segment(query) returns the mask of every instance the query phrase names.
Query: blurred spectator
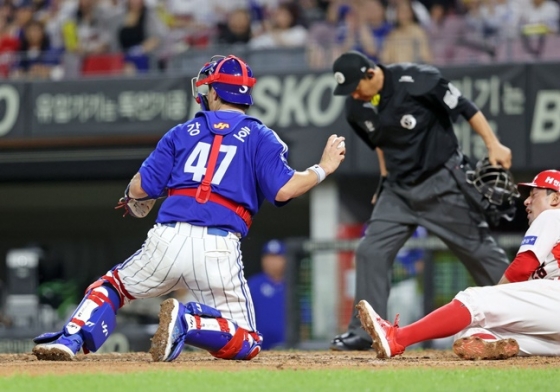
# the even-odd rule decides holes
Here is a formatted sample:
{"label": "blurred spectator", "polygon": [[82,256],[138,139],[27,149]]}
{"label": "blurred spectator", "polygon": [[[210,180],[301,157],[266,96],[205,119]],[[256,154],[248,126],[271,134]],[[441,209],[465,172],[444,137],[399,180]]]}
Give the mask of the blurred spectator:
{"label": "blurred spectator", "polygon": [[559,32],[560,16],[560,8],[557,2],[552,0],[531,0],[527,6],[523,9],[519,20],[519,24],[521,40],[522,45],[526,52],[537,58],[542,55],[545,47],[546,36],[550,34],[556,34]]}
{"label": "blurred spectator", "polygon": [[270,240],[263,245],[261,256],[261,261],[262,273],[251,276],[248,280],[249,287],[253,301],[255,312],[256,322],[258,331],[263,335],[263,349],[270,349],[285,343],[285,287],[284,274],[287,262],[285,256],[286,249],[284,242],[277,240]]}
{"label": "blurred spectator", "polygon": [[549,33],[559,33],[560,11],[559,5],[556,1],[550,0],[531,0],[525,9],[523,9],[520,20],[520,24],[523,35],[541,35]]}
{"label": "blurred spectator", "polygon": [[315,23],[322,22],[326,19],[326,13],[328,2],[322,2],[318,0],[299,0],[295,1],[291,1],[299,7],[299,12],[300,18],[298,22],[308,29]]}
{"label": "blurred spectator", "polygon": [[424,28],[428,28],[431,24],[430,12],[429,12],[427,7],[424,4],[417,0],[388,0],[387,13],[387,20],[395,25],[398,21],[397,10],[399,3],[405,1],[409,2],[411,6],[417,22]]}
{"label": "blurred spectator", "polygon": [[33,19],[34,13],[34,8],[32,0],[22,0],[16,5],[13,22],[11,26],[11,34],[19,39],[23,38],[25,26]]}
{"label": "blurred spectator", "polygon": [[167,34],[167,30],[165,26],[154,10],[146,6],[145,0],[125,0],[125,9],[111,22],[116,24],[116,40],[119,44],[119,48],[125,55],[125,72],[128,74],[133,74],[137,72],[147,72],[150,68],[150,56],[154,56],[157,50]]}
{"label": "blurred spectator", "polygon": [[464,46],[473,50],[487,53],[493,57],[501,34],[501,28],[499,18],[495,17],[491,17],[491,13],[495,13],[495,6],[488,7],[483,4],[482,0],[464,0],[464,5],[468,11],[464,17],[465,23],[465,28],[462,32],[457,42],[459,45]]}
{"label": "blurred spectator", "polygon": [[396,22],[395,27],[388,36],[383,50],[380,57],[382,63],[387,64],[399,62],[432,63],[433,61],[428,34],[420,25],[414,13],[410,2],[406,0],[400,0],[396,7]]}
{"label": "blurred spectator", "polygon": [[430,9],[431,23],[428,33],[432,52],[434,56],[434,63],[441,65],[446,65],[454,59],[456,52],[456,44],[460,35],[464,32],[464,18],[451,11],[445,3],[441,2],[437,2],[432,5]]}
{"label": "blurred spectator", "polygon": [[211,6],[216,19],[216,24],[225,24],[230,14],[237,10],[244,9],[250,14],[251,28],[252,32],[258,34],[262,33],[264,30],[264,20],[269,17],[271,11],[277,7],[280,1],[286,2],[288,0],[230,0],[226,1],[220,0],[207,0]]}
{"label": "blurred spectator", "polygon": [[228,16],[226,23],[218,23],[218,32],[216,40],[217,44],[225,44],[229,45],[234,44],[247,44],[252,37],[251,20],[250,12],[246,9],[241,8],[232,11]]}
{"label": "blurred spectator", "polygon": [[34,14],[34,18],[37,19],[40,14],[45,10],[47,9],[51,0],[31,0],[31,5],[33,9]]}
{"label": "blurred spectator", "polygon": [[341,45],[348,34],[348,28],[346,19],[348,14],[352,11],[352,6],[361,0],[332,0],[327,10],[326,18],[326,22],[332,26],[335,31],[335,39],[336,43]]}
{"label": "blurred spectator", "polygon": [[169,37],[172,48],[172,53],[177,53],[185,50],[192,46],[193,47],[203,48],[208,46],[211,40],[218,17],[214,11],[212,1],[188,0],[167,0],[166,10],[170,17],[168,18],[170,31]]}
{"label": "blurred spectator", "polygon": [[384,6],[380,0],[361,0],[354,3],[351,9],[346,15],[345,21],[346,25],[344,41],[340,52],[345,52],[351,50],[356,50],[363,53],[375,62],[379,62],[379,56],[382,51],[384,43],[392,28],[391,24],[385,19],[386,11]]}
{"label": "blurred spectator", "polygon": [[485,29],[496,37],[497,43],[504,38],[511,37],[517,33],[515,29],[517,21],[517,13],[511,1],[509,0],[483,0],[480,11],[484,21]]}
{"label": "blurred spectator", "polygon": [[315,22],[309,28],[307,49],[308,55],[308,65],[313,69],[324,69],[329,68],[334,60],[341,54],[342,44],[347,34],[347,27],[345,21],[346,14],[350,11],[349,0],[330,0],[325,15],[325,20],[321,22]]}
{"label": "blurred spectator", "polygon": [[307,41],[308,32],[303,26],[297,24],[298,17],[297,12],[297,8],[292,4],[280,4],[273,12],[270,21],[267,21],[267,26],[264,33],[251,39],[248,46],[252,49],[262,49],[296,47],[304,47]]}
{"label": "blurred spectator", "polygon": [[13,22],[15,11],[15,7],[12,1],[3,1],[1,2],[0,3],[0,17],[1,19],[6,21],[7,25]]}
{"label": "blurred spectator", "polygon": [[[126,7],[126,0],[99,0],[98,6],[102,11],[103,14],[109,16],[114,15],[118,15],[125,11]],[[146,5],[151,7],[155,7],[159,0],[145,0],[147,4]],[[63,0],[66,1],[76,1],[74,0]]]}
{"label": "blurred spectator", "polygon": [[24,34],[20,41],[19,56],[19,60],[12,76],[16,78],[24,77],[30,79],[49,79],[51,75],[51,70],[60,63],[60,51],[52,49],[47,35],[42,22],[32,20],[24,27]]}
{"label": "blurred spectator", "polygon": [[6,9],[8,6],[3,5],[0,11],[0,76],[4,78],[8,76],[12,66],[16,58],[20,43],[18,38],[10,34],[10,25],[9,23],[10,11]]}
{"label": "blurred spectator", "polygon": [[77,4],[73,4],[73,9],[69,16],[63,23],[62,27],[64,46],[67,51],[83,55],[104,53],[108,51],[111,37],[107,22],[108,16],[104,14],[102,9],[99,5],[98,0],[77,0]]}
{"label": "blurred spectator", "polygon": [[65,0],[50,0],[45,8],[44,8],[36,15],[36,19],[40,21],[44,24],[46,32],[50,40],[51,48],[64,49],[64,41],[62,33],[64,22],[75,10],[72,2]]}
{"label": "blurred spectator", "polygon": [[[274,12],[279,6],[281,3],[288,4],[291,0],[248,0],[251,17],[253,24],[252,29],[254,35],[259,35],[264,32],[266,32],[267,24]],[[299,16],[296,21],[297,24],[299,21]]]}
{"label": "blurred spectator", "polygon": [[436,30],[440,29],[444,26],[447,21],[449,10],[446,4],[442,2],[436,2],[432,4],[429,11],[430,13],[431,24],[429,30]]}

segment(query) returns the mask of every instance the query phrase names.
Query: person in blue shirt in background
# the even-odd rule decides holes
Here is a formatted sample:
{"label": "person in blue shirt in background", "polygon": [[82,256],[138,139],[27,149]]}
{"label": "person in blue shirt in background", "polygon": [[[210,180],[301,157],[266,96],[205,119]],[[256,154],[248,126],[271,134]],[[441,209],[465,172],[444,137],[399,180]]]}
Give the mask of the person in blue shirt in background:
{"label": "person in blue shirt in background", "polygon": [[274,239],[265,243],[262,249],[261,264],[262,272],[253,276],[248,279],[248,283],[254,305],[257,328],[263,336],[263,340],[262,349],[267,350],[283,344],[285,340],[285,285],[284,274],[287,261],[285,256],[286,250],[285,245],[281,240]]}

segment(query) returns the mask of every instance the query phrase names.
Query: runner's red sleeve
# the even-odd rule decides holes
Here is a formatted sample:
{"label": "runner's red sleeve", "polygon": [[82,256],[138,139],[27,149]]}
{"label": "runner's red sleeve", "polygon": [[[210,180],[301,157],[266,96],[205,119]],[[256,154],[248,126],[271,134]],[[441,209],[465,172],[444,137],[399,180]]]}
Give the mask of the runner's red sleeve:
{"label": "runner's red sleeve", "polygon": [[509,282],[516,282],[527,281],[531,275],[540,265],[540,263],[537,258],[535,254],[531,251],[526,251],[518,254],[506,270],[504,274]]}

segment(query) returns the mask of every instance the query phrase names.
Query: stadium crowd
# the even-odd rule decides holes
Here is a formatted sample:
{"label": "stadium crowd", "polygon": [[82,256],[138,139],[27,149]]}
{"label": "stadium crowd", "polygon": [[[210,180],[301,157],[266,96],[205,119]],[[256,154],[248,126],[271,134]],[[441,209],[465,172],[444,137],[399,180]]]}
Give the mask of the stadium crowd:
{"label": "stadium crowd", "polygon": [[[225,45],[251,51],[292,50],[304,53],[307,66],[313,69],[327,69],[339,54],[350,49],[359,50],[375,61],[386,63],[410,61],[440,65],[471,62],[528,61],[544,59],[560,59],[560,9],[558,0],[221,0],[0,0],[0,77],[14,79],[60,79],[102,74],[134,75],[140,73],[169,70],[174,58]],[[294,68],[301,69],[301,64],[294,64]]]}

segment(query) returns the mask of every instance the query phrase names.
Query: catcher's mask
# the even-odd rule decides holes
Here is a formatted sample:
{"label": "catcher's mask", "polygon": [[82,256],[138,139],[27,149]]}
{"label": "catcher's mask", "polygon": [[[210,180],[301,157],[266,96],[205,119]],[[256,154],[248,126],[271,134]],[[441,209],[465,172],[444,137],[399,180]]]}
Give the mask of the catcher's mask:
{"label": "catcher's mask", "polygon": [[495,166],[490,163],[488,158],[484,158],[478,161],[474,170],[469,170],[466,172],[467,178],[467,182],[471,183],[490,203],[490,215],[495,215],[495,219],[503,218],[510,221],[514,218],[516,208],[515,203],[515,199],[521,197],[514,180],[512,174],[507,170],[500,166]]}
{"label": "catcher's mask", "polygon": [[251,94],[252,88],[256,82],[251,69],[246,63],[237,57],[232,55],[226,56],[217,55],[212,57],[209,62],[204,65],[199,72],[198,76],[191,79],[191,84],[193,96],[201,106],[203,110],[209,110],[207,96],[210,84],[221,99],[229,103],[243,105],[253,105],[253,100]]}

